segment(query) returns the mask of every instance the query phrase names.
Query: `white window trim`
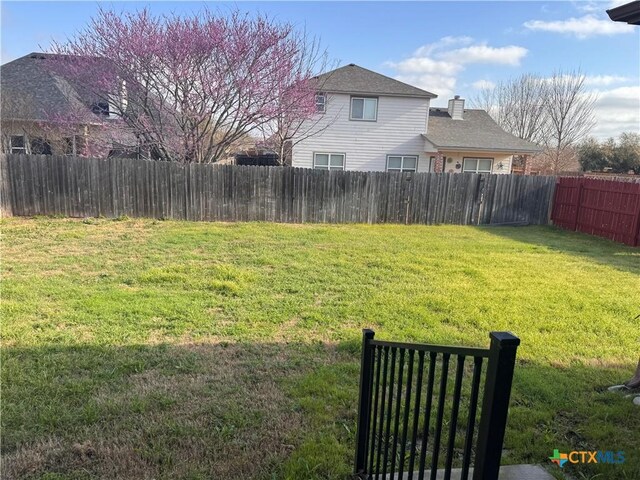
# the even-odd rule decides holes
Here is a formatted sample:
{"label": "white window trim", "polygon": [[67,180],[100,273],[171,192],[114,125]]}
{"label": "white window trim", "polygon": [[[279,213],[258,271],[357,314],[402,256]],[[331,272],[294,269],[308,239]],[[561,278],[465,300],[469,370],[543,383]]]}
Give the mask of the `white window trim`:
{"label": "white window trim", "polygon": [[[399,172],[417,172],[418,170],[419,159],[419,155],[392,154],[388,154],[386,160],[386,171]],[[401,168],[393,168],[389,169],[389,157],[401,157]],[[414,158],[416,161],[415,165],[415,169],[405,169],[404,164],[405,158]]]}
{"label": "white window trim", "polygon": [[109,108],[108,115],[105,116],[106,119],[114,119],[118,117],[119,117],[118,113],[115,113],[120,111],[116,102],[116,99],[112,96],[110,94],[108,105],[109,103]]}
{"label": "white window trim", "polygon": [[[317,152],[313,152],[313,157],[312,168],[314,169],[331,171],[332,170],[342,170],[342,171],[346,170],[346,153],[342,152],[331,152],[319,151]],[[339,155],[343,157],[343,161],[342,168],[335,168],[337,167],[332,168],[330,164],[331,158],[330,160],[331,155]],[[324,168],[324,166],[316,167],[316,155],[329,155],[327,168]]]}
{"label": "white window trim", "polygon": [[[105,102],[108,106],[108,111],[106,115],[102,115],[103,119],[110,120],[121,118],[121,113],[127,111],[128,101],[128,90],[126,84],[126,80],[120,80],[120,88],[118,94],[110,94],[106,95],[107,102]],[[98,103],[103,103],[100,99]]]}
{"label": "white window trim", "polygon": [[433,155],[430,155],[429,158],[429,167],[428,172],[435,172],[435,164],[437,157]]}
{"label": "white window trim", "polygon": [[[28,139],[27,139],[26,135],[22,134],[24,135],[10,135],[9,138],[9,152],[12,154],[27,154]],[[21,147],[14,147],[13,144],[13,138],[15,137],[22,137],[23,141],[23,146]],[[22,151],[19,152],[13,152],[14,148],[15,148]]]}
{"label": "white window trim", "polygon": [[[379,103],[379,97],[355,96],[350,97],[350,106],[349,119],[352,121],[375,122],[377,122],[377,115]],[[356,118],[353,117],[353,100],[360,99],[364,100],[371,99],[376,101],[375,111],[375,115],[374,119]],[[364,115],[364,104],[363,106],[363,117]]]}
{"label": "white window trim", "polygon": [[[483,174],[490,173],[493,171],[493,167],[495,159],[492,157],[463,157],[462,168],[462,172],[465,173],[474,173],[479,174],[477,173]],[[489,169],[489,171],[482,171],[478,172],[477,165],[476,163],[476,169],[472,170],[466,170],[465,167],[465,161],[467,160],[489,160],[491,161],[491,165]]]}
{"label": "white window trim", "polygon": [[[327,98],[325,93],[321,92],[317,92],[315,97],[316,113],[320,113],[322,114],[326,113],[326,102]],[[318,100],[320,97],[322,100],[320,103]],[[320,111],[319,109],[320,105],[322,109]]]}

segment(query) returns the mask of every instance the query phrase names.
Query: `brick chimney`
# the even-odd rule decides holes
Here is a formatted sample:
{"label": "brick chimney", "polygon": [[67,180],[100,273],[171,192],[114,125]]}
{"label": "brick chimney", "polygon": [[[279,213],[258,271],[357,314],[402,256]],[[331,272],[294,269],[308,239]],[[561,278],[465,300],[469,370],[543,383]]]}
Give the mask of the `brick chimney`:
{"label": "brick chimney", "polygon": [[464,99],[461,99],[459,95],[456,95],[453,99],[448,100],[448,112],[451,118],[455,120],[463,120],[464,104]]}

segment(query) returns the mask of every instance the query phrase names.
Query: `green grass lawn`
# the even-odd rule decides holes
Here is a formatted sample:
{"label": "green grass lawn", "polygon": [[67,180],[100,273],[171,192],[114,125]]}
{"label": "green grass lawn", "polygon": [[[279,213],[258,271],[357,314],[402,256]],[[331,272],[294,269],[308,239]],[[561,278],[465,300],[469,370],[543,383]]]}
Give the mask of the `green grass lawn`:
{"label": "green grass lawn", "polygon": [[[486,346],[490,330],[509,330],[521,337],[502,463],[545,463],[554,450],[625,450],[625,465],[569,465],[563,469],[575,478],[640,479],[640,409],[622,396],[605,391],[608,386],[630,378],[640,353],[640,327],[633,318],[640,313],[640,251],[593,237],[541,227],[481,228],[452,226],[219,224],[130,220],[71,220],[42,218],[2,220],[2,436],[3,478],[79,479],[92,478],[347,478],[352,470],[361,328],[374,328],[379,339]],[[561,470],[548,465],[559,479]]]}

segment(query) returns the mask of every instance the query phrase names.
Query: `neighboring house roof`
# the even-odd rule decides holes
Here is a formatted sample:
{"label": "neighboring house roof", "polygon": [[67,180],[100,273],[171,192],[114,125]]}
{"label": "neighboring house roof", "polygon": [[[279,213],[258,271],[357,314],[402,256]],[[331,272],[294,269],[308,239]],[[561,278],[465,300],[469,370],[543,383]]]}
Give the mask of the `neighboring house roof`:
{"label": "neighboring house roof", "polygon": [[369,95],[378,95],[411,97],[436,98],[437,95],[353,64],[349,64],[316,77],[319,89],[326,92]]}
{"label": "neighboring house roof", "polygon": [[90,108],[90,102],[83,101],[78,91],[71,83],[59,76],[52,73],[46,64],[47,60],[52,55],[35,52],[7,63],[0,68],[0,79],[2,100],[2,120],[10,120],[45,121],[58,114],[62,115],[80,108]]}
{"label": "neighboring house roof", "polygon": [[611,20],[636,25],[640,25],[640,0],[636,0],[626,4],[607,10],[607,13]]}
{"label": "neighboring house roof", "polygon": [[504,131],[489,115],[486,111],[474,109],[464,109],[462,120],[453,120],[445,108],[430,108],[427,134],[423,136],[438,149],[480,150],[485,151],[501,151],[513,153],[532,153],[538,152],[543,149],[534,143],[519,138]]}

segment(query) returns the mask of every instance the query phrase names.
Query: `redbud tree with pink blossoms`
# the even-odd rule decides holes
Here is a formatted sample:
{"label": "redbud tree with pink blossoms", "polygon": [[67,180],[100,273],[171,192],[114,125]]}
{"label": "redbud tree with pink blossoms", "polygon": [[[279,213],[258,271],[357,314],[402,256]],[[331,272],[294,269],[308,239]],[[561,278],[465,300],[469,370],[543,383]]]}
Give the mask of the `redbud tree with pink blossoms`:
{"label": "redbud tree with pink blossoms", "polygon": [[51,68],[80,88],[85,98],[97,99],[99,104],[109,106],[109,115],[93,115],[93,122],[131,138],[154,159],[210,164],[230,155],[235,143],[253,133],[265,132],[269,126],[281,124],[283,118],[295,126],[314,116],[316,85],[313,78],[324,68],[326,55],[319,50],[317,41],[294,29],[292,25],[275,21],[264,16],[249,16],[236,11],[223,15],[206,10],[194,16],[154,15],[148,9],[123,14],[101,9],[88,25],[65,43],[54,43]]}

